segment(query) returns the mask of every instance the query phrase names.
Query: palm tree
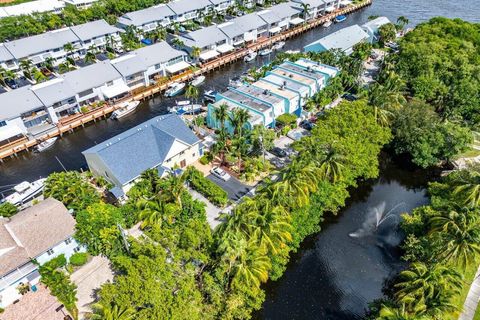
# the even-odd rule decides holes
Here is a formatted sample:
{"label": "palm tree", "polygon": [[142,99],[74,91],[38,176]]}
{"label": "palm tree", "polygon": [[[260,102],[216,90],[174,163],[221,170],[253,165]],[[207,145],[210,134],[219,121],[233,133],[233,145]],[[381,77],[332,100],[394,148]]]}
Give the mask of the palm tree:
{"label": "palm tree", "polygon": [[467,211],[462,213],[451,211],[438,216],[434,216],[429,220],[431,233],[437,233],[444,243],[443,248],[438,257],[441,260],[451,264],[458,265],[465,268],[473,262],[480,255],[480,221],[475,212]]}
{"label": "palm tree", "polygon": [[37,68],[35,68],[34,67],[32,77],[33,75],[33,80],[34,80],[38,83],[39,83],[43,82],[47,80],[47,77]]}
{"label": "palm tree", "polygon": [[75,49],[75,48],[72,43],[68,43],[63,46],[64,51],[68,52],[67,53],[67,57],[70,56]]}
{"label": "palm tree", "polygon": [[56,60],[52,57],[47,57],[44,62],[43,65],[43,66],[51,72],[55,71],[54,70],[54,67],[53,67]]}
{"label": "palm tree", "polygon": [[212,147],[212,153],[216,155],[220,154],[221,158],[221,162],[220,165],[223,165],[225,162],[225,154],[227,151],[229,146],[228,141],[228,135],[225,129],[223,128],[222,128],[216,137],[216,139],[215,143]]}
{"label": "palm tree", "polygon": [[406,311],[404,306],[400,307],[393,307],[382,305],[382,308],[380,309],[379,316],[376,320],[421,320],[423,319],[428,320],[425,318],[415,314],[411,314]]}
{"label": "palm tree", "polygon": [[58,65],[58,72],[62,74],[67,72],[71,71],[73,66],[71,64],[69,60],[66,60],[66,61]]}
{"label": "palm tree", "polygon": [[172,44],[178,48],[183,47],[185,45],[184,42],[177,37],[176,37],[172,40]]}
{"label": "palm tree", "polygon": [[185,183],[186,177],[184,173],[180,175],[170,175],[166,182],[168,182],[167,186],[163,191],[163,192],[168,200],[168,202],[174,202],[178,205],[180,210],[183,208],[183,205],[181,197],[185,190]]}
{"label": "palm tree", "polygon": [[6,81],[10,80],[14,80],[16,76],[14,72],[10,70],[6,70],[6,69],[0,67],[0,83],[5,86],[6,85]]}
{"label": "palm tree", "polygon": [[455,196],[459,197],[462,202],[466,205],[470,207],[476,207],[480,206],[480,172],[474,169],[472,170],[468,170],[467,174],[463,177],[454,182],[455,186],[453,193]]}
{"label": "palm tree", "polygon": [[228,113],[228,105],[224,103],[221,103],[219,107],[215,109],[213,113],[214,117],[220,124],[220,128],[223,129],[225,128],[225,123],[229,116]]}
{"label": "palm tree", "polygon": [[32,78],[32,72],[33,64],[31,60],[27,59],[22,59],[19,64],[20,68],[23,72],[24,76],[30,79],[30,80],[34,80]]}
{"label": "palm tree", "polygon": [[249,146],[246,137],[240,135],[235,137],[234,137],[231,144],[233,152],[236,156],[237,160],[238,173],[240,174],[242,170],[242,157],[248,152]]}
{"label": "palm tree", "polygon": [[409,19],[404,16],[401,16],[397,18],[397,24],[399,28],[399,29],[403,30],[404,29],[407,24],[408,26],[409,20]]}
{"label": "palm tree", "polygon": [[152,226],[157,224],[161,224],[163,217],[163,204],[158,198],[150,199],[145,199],[143,198],[137,201],[136,206],[142,210],[138,214],[139,219],[143,221],[142,224],[142,228],[148,226]]}
{"label": "palm tree", "polygon": [[437,264],[432,266],[428,266],[420,262],[411,264],[410,268],[400,273],[400,281],[394,286],[397,290],[394,295],[397,303],[404,305],[407,311],[420,315],[426,312],[431,305],[438,304],[439,301],[445,301],[444,297],[450,297],[455,294],[458,294],[462,284],[461,275],[452,269],[442,265]]}
{"label": "palm tree", "polygon": [[237,136],[242,137],[243,131],[244,126],[246,125],[250,117],[250,115],[246,109],[238,108],[236,108],[231,112],[230,117],[230,121],[234,127],[234,133],[239,135]]}
{"label": "palm tree", "polygon": [[84,61],[87,63],[92,63],[96,62],[96,55],[97,47],[96,49],[93,45],[89,47],[85,56]]}
{"label": "palm tree", "polygon": [[301,3],[303,14],[305,21],[307,20],[309,15],[310,15],[310,7],[311,7],[309,3]]}
{"label": "palm tree", "polygon": [[343,162],[345,161],[345,157],[341,154],[334,148],[330,145],[323,148],[322,149],[321,157],[317,160],[318,164],[319,171],[322,178],[331,182],[335,183],[343,178],[343,171],[344,167]]}
{"label": "palm tree", "polygon": [[196,61],[200,55],[201,51],[201,49],[199,47],[193,46],[192,47],[191,55]]}
{"label": "palm tree", "polygon": [[119,307],[118,305],[114,304],[98,302],[93,305],[94,314],[91,317],[92,320],[130,320],[134,318],[136,312],[134,308],[130,307]]}

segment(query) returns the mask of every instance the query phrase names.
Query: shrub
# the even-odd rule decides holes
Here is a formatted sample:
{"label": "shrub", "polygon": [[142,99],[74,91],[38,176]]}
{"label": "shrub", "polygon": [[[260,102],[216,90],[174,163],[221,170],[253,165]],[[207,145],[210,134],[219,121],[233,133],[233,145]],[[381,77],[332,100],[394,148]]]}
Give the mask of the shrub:
{"label": "shrub", "polygon": [[216,205],[223,206],[227,204],[228,200],[228,196],[227,192],[211,181],[204,177],[202,173],[193,167],[189,167],[186,172],[187,178],[190,182],[192,188],[200,193],[206,197],[211,202]]}
{"label": "shrub", "polygon": [[5,217],[10,217],[17,213],[18,212],[18,208],[14,205],[8,202],[6,202],[0,205],[0,216]]}
{"label": "shrub", "polygon": [[69,260],[70,264],[74,266],[81,266],[85,264],[86,263],[88,258],[88,254],[86,253],[80,253],[80,252],[72,255]]}
{"label": "shrub", "polygon": [[283,114],[279,116],[278,116],[276,120],[276,121],[282,123],[280,124],[288,125],[295,124],[298,117],[293,114]]}
{"label": "shrub", "polygon": [[206,165],[210,162],[208,157],[207,155],[203,155],[199,160],[200,163],[204,165]]}

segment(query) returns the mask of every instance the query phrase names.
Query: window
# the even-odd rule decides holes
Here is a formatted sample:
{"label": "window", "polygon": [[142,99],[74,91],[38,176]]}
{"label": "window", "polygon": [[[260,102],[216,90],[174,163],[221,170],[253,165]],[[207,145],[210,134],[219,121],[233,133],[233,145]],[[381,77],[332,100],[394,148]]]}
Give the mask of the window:
{"label": "window", "polygon": [[6,121],[0,121],[0,127],[6,126],[6,124],[7,126]]}
{"label": "window", "polygon": [[157,70],[161,68],[161,65],[160,64],[156,64],[155,67],[156,71]]}
{"label": "window", "polygon": [[47,253],[49,256],[54,254],[54,253],[53,249],[49,249],[48,251],[47,249]]}
{"label": "window", "polygon": [[80,251],[80,247],[78,246],[76,247],[72,250],[76,253]]}
{"label": "window", "polygon": [[181,160],[180,163],[180,167],[183,168],[186,166],[186,160]]}
{"label": "window", "polygon": [[109,87],[112,86],[113,86],[113,81],[110,81],[105,84]]}
{"label": "window", "polygon": [[182,151],[178,154],[181,155],[185,154],[185,151]]}
{"label": "window", "polygon": [[197,155],[194,153],[193,152],[192,157],[195,157]]}
{"label": "window", "polygon": [[65,244],[67,244],[67,245],[71,243],[72,242],[72,238],[69,238],[65,240]]}

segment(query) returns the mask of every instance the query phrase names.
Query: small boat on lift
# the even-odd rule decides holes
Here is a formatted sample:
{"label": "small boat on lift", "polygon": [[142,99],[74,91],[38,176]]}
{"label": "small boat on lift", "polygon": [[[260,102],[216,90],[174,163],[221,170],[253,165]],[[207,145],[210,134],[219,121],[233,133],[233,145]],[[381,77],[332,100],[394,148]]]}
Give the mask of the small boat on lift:
{"label": "small boat on lift", "polygon": [[205,82],[206,77],[202,75],[199,76],[194,78],[190,83],[190,85],[197,87],[199,86]]}
{"label": "small boat on lift", "polygon": [[46,179],[42,177],[42,179],[37,180],[32,183],[25,181],[17,185],[13,188],[15,192],[6,197],[0,201],[0,203],[8,202],[14,205],[21,205],[39,195],[40,195],[43,190]]}
{"label": "small boat on lift", "polygon": [[330,20],[326,21],[325,24],[324,22],[322,26],[325,28],[331,27],[330,26],[334,23]]}
{"label": "small boat on lift", "polygon": [[265,56],[269,55],[274,51],[270,48],[267,48],[262,50],[259,52],[260,57],[261,56]]}
{"label": "small boat on lift", "polygon": [[47,139],[40,143],[35,147],[35,151],[38,152],[42,152],[52,147],[58,139],[57,137],[52,137],[54,138]]}
{"label": "small boat on lift", "polygon": [[182,93],[183,93],[186,85],[187,84],[183,83],[174,82],[168,87],[170,88],[166,90],[165,95],[167,97],[173,97]]}
{"label": "small boat on lift", "polygon": [[340,15],[335,18],[335,22],[338,23],[344,22],[347,18],[347,16],[345,15]]}
{"label": "small boat on lift", "polygon": [[279,50],[283,48],[285,44],[285,42],[283,41],[281,41],[276,43],[272,46],[273,51],[274,50]]}
{"label": "small boat on lift", "polygon": [[250,50],[248,54],[244,57],[244,61],[246,62],[250,62],[254,60],[257,56],[257,53],[253,51]]}
{"label": "small boat on lift", "polygon": [[130,114],[134,112],[140,103],[140,101],[129,101],[121,103],[120,108],[119,108],[113,112],[110,118],[111,119],[117,120]]}
{"label": "small boat on lift", "polygon": [[178,114],[176,115],[181,115],[196,114],[202,111],[202,105],[200,104],[192,104],[189,100],[186,100],[182,101],[178,101],[175,107],[173,107],[169,108],[169,112],[174,113]]}
{"label": "small boat on lift", "polygon": [[216,98],[216,96],[218,93],[217,91],[211,90],[207,90],[206,92],[205,90],[203,97],[205,101],[210,102],[215,102]]}

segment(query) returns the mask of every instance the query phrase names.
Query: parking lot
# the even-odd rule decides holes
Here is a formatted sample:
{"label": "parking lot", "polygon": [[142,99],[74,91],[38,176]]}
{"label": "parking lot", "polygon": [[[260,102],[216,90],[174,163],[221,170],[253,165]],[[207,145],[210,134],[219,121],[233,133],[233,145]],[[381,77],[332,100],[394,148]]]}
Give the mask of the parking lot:
{"label": "parking lot", "polygon": [[218,185],[227,192],[230,200],[234,201],[238,200],[246,194],[252,188],[240,182],[239,180],[232,176],[229,180],[225,181],[211,174],[206,177],[213,182]]}

